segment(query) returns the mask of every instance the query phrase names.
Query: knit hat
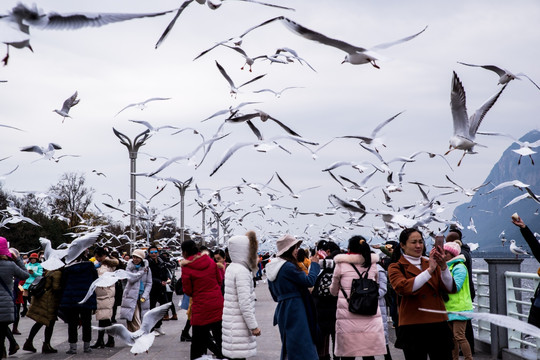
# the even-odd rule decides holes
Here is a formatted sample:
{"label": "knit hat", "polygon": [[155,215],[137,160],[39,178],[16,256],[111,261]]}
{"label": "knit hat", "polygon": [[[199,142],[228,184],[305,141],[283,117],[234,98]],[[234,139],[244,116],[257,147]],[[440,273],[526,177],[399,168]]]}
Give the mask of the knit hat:
{"label": "knit hat", "polygon": [[455,257],[459,255],[461,253],[461,249],[460,245],[456,242],[449,242],[444,245],[444,250],[449,252],[450,253]]}
{"label": "knit hat", "polygon": [[291,235],[287,234],[277,240],[277,250],[276,256],[280,256],[282,255],[289,250],[289,249],[297,244],[299,244],[303,241],[297,239]]}
{"label": "knit hat", "polygon": [[39,257],[37,253],[32,253],[29,258],[32,259],[32,258],[37,259],[39,259]]}
{"label": "knit hat", "polygon": [[6,238],[2,237],[0,237],[0,255],[4,255],[10,257],[11,257],[11,253],[9,250],[8,242],[7,242]]}
{"label": "knit hat", "polygon": [[145,251],[142,249],[137,249],[133,251],[132,256],[136,256],[140,258],[141,259],[145,259]]}

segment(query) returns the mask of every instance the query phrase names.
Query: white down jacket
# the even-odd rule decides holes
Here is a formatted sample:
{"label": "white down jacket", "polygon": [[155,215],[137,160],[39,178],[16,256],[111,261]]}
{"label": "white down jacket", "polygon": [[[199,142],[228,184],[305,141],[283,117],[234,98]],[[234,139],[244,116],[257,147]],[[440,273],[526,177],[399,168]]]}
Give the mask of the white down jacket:
{"label": "white down jacket", "polygon": [[234,236],[229,239],[228,247],[231,263],[227,266],[225,274],[224,297],[224,305],[222,321],[222,349],[223,355],[229,358],[248,358],[256,355],[256,342],[255,338],[250,331],[259,327],[255,317],[255,297],[253,283],[253,272],[257,264],[257,240],[254,232],[248,232],[246,236]]}

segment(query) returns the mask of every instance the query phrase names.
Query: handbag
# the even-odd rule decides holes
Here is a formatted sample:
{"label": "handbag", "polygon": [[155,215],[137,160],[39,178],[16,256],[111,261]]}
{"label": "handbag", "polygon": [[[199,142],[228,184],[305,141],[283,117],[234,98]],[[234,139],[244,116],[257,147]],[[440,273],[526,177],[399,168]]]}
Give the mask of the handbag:
{"label": "handbag", "polygon": [[359,278],[352,280],[350,297],[348,297],[342,287],[341,290],[349,305],[348,309],[351,313],[370,316],[377,314],[378,304],[378,293],[379,287],[377,282],[368,278],[369,267],[364,273],[360,273],[354,264],[351,264],[359,276]]}
{"label": "handbag", "polygon": [[44,276],[37,276],[28,288],[28,291],[29,295],[38,298],[42,296],[45,292],[46,290],[45,286],[46,282],[46,277]]}

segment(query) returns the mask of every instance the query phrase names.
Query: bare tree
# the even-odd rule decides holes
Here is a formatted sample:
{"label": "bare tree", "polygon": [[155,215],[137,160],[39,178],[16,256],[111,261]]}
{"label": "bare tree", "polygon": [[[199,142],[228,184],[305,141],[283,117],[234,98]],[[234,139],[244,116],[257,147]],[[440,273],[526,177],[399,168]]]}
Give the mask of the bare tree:
{"label": "bare tree", "polygon": [[70,228],[77,225],[82,221],[84,215],[92,201],[92,196],[95,191],[93,188],[85,186],[85,178],[84,174],[72,173],[64,173],[57,184],[50,187],[49,192],[58,196],[58,198],[51,198],[50,204],[53,208],[54,213],[61,215],[69,219]]}

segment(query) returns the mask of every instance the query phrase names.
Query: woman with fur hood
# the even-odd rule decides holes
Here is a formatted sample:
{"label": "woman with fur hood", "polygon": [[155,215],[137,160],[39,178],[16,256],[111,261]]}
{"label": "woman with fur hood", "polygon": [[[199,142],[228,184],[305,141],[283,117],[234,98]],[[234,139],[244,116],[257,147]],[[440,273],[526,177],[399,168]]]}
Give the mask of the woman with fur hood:
{"label": "woman with fur hood", "polygon": [[127,320],[127,329],[132,332],[139,330],[141,326],[141,319],[150,307],[149,297],[152,286],[152,274],[145,256],[144,250],[140,249],[133,250],[132,258],[127,262],[126,271],[136,274],[138,276],[132,279],[128,279],[124,291],[120,312],[120,318]]}
{"label": "woman with fur hood", "polygon": [[[115,301],[115,284],[108,287],[97,287],[95,291],[97,299],[97,307],[95,315],[98,322],[98,326],[102,328],[112,325],[113,308]],[[94,251],[94,255],[96,260],[95,264],[99,277],[103,276],[105,273],[115,271],[119,263],[119,260],[109,257],[108,251],[102,247],[97,247]],[[104,341],[105,330],[99,330],[97,340],[95,344],[90,347],[95,349],[115,346],[114,337],[108,334],[108,340],[106,344]]]}
{"label": "woman with fur hood", "polygon": [[257,268],[258,257],[257,252],[258,245],[255,232],[250,231],[244,236],[234,236],[229,239],[228,246],[231,263],[226,267],[224,285],[224,304],[222,326],[222,352],[225,357],[232,359],[243,359],[256,356],[256,343],[255,336],[260,336],[261,332],[255,317],[255,298],[253,280],[253,273]]}
{"label": "woman with fur hood", "polygon": [[342,360],[353,359],[357,356],[362,356],[364,360],[374,360],[376,355],[386,355],[386,343],[381,313],[379,307],[376,314],[370,316],[351,313],[348,308],[348,302],[343,293],[344,291],[349,297],[353,279],[359,278],[356,269],[361,273],[368,271],[368,278],[378,282],[378,271],[377,267],[378,255],[371,253],[370,248],[363,236],[353,236],[349,241],[347,254],[341,254],[334,257],[335,266],[330,291],[334,296],[338,296],[338,301],[336,315],[336,334],[335,355],[340,356]]}
{"label": "woman with fur hood", "polygon": [[317,328],[314,302],[308,288],[313,287],[320,270],[319,259],[317,254],[311,257],[311,265],[307,276],[300,268],[296,257],[301,241],[290,235],[286,235],[277,240],[277,257],[266,266],[266,271],[270,292],[274,300],[278,303],[275,310],[274,325],[278,324],[282,343],[281,360],[314,360],[318,359],[317,349],[315,344],[317,340]]}

